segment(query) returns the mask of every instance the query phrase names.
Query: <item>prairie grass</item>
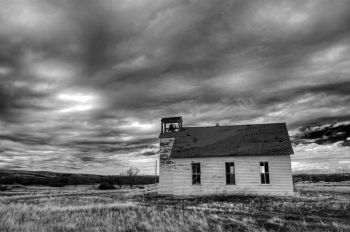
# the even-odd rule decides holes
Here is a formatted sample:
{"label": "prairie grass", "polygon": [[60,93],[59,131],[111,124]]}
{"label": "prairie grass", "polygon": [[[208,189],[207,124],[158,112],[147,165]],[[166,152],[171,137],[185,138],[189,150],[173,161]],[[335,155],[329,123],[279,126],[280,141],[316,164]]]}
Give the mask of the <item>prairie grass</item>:
{"label": "prairie grass", "polygon": [[350,231],[350,193],[347,189],[349,183],[342,183],[338,186],[332,186],[333,191],[329,191],[327,184],[322,185],[312,184],[297,185],[296,197],[268,197],[246,196],[209,196],[197,198],[191,197],[183,198],[161,197],[154,194],[145,196],[138,194],[127,189],[102,191],[97,190],[97,186],[86,186],[58,188],[40,187],[18,187],[0,193],[0,231],[23,232],[60,231],[58,232],[78,231],[304,231]]}

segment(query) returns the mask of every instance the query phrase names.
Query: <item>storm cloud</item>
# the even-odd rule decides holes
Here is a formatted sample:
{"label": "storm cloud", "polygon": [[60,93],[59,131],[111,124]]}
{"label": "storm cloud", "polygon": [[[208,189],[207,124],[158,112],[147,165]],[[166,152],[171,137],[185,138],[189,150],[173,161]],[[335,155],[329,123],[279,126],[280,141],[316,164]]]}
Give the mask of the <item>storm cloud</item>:
{"label": "storm cloud", "polygon": [[[303,171],[327,168],[331,172],[344,168],[349,170],[348,126],[344,126],[350,119],[350,4],[349,0],[273,1],[226,1],[206,0],[118,1],[106,0],[42,1],[6,0],[0,2],[0,168],[8,168],[112,174],[118,174],[128,167],[137,165],[143,173],[153,173],[158,147],[158,137],[161,117],[182,115],[184,119],[184,126],[245,124],[254,123],[287,122],[296,154],[292,158],[294,171]],[[343,125],[341,134],[320,131],[313,135],[310,130],[316,126],[332,132],[336,125]]]}

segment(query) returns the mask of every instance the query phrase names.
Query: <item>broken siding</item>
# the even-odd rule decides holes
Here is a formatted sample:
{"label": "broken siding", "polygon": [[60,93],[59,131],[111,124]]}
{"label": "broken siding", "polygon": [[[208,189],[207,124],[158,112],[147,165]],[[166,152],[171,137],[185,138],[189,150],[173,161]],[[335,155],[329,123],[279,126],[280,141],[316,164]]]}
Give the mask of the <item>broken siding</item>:
{"label": "broken siding", "polygon": [[[291,170],[291,163],[289,154],[281,156],[244,156],[226,157],[204,158],[194,158],[174,159],[171,165],[161,166],[159,194],[190,195],[221,194],[250,194],[273,195],[293,195],[293,186]],[[225,172],[225,162],[235,162],[236,185],[226,185]],[[261,184],[259,166],[260,161],[269,161],[270,184]],[[192,185],[191,162],[199,162],[201,165],[201,185]]]}
{"label": "broken siding", "polygon": [[172,184],[173,178],[173,171],[176,170],[176,169],[173,162],[173,158],[170,158],[170,154],[174,143],[174,138],[162,138],[164,139],[160,139],[160,148],[159,152],[160,156],[160,164],[159,181],[158,192],[161,194],[173,194]]}

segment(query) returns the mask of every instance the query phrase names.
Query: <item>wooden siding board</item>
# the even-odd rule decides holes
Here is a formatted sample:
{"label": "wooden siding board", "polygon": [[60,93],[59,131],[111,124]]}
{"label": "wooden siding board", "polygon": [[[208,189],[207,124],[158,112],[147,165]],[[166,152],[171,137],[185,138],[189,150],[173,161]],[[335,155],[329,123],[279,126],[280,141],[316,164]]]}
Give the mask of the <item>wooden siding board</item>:
{"label": "wooden siding board", "polygon": [[[163,172],[161,167],[160,174],[159,194],[191,195],[208,194],[253,194],[276,195],[293,195],[293,187],[290,160],[290,156],[248,156],[246,157],[230,157],[200,158],[175,159],[172,167],[166,167],[167,172]],[[226,185],[225,172],[225,162],[235,162],[236,172],[236,185]],[[270,168],[270,176],[271,184],[265,185],[260,183],[259,161],[268,161]],[[201,185],[192,185],[191,162],[201,162]]]}

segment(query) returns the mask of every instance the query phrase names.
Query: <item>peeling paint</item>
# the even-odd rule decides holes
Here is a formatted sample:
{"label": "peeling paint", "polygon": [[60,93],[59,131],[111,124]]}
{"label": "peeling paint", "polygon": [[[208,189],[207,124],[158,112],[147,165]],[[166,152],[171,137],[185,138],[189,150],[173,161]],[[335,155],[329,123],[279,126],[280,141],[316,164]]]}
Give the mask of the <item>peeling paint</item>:
{"label": "peeling paint", "polygon": [[160,140],[160,147],[159,151],[160,155],[160,167],[162,168],[168,166],[173,166],[174,162],[173,158],[170,157],[171,152],[174,142],[175,139],[173,138],[164,138]]}

